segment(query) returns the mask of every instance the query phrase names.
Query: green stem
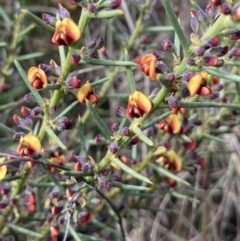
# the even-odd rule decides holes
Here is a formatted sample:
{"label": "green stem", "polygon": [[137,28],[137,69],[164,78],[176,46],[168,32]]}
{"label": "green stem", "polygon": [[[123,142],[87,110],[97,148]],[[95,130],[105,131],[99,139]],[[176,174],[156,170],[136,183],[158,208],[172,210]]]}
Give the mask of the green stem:
{"label": "green stem", "polygon": [[171,3],[169,0],[162,0],[162,3],[164,7],[169,20],[171,23],[177,34],[183,49],[184,53],[188,52],[189,48],[189,44],[187,39],[180,25],[174,12],[172,8]]}

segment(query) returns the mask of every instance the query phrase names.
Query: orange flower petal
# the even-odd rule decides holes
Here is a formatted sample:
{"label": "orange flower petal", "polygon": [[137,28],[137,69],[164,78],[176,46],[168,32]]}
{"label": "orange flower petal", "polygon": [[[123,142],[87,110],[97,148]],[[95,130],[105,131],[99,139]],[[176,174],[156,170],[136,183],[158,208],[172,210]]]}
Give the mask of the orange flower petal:
{"label": "orange flower petal", "polygon": [[187,86],[191,96],[195,96],[193,95],[197,94],[201,87],[202,83],[202,75],[198,74],[194,76],[189,80],[188,85],[189,86]]}
{"label": "orange flower petal", "polygon": [[155,80],[156,78],[156,64],[157,60],[155,57],[155,59],[151,61],[149,68],[149,76],[150,80]]}
{"label": "orange flower petal", "polygon": [[[0,180],[1,180],[6,176],[7,172],[7,167],[8,166],[4,165],[0,167]],[[0,159],[0,163],[3,163],[5,159],[5,157],[1,157]]]}
{"label": "orange flower petal", "polygon": [[156,68],[157,58],[152,54],[148,54],[144,55],[141,59],[139,66],[141,71],[142,71],[147,75],[149,76],[150,80],[155,80],[156,78]]}
{"label": "orange flower petal", "polygon": [[73,20],[68,18],[64,18],[62,22],[62,24],[65,28],[66,32],[66,35],[73,41],[71,42],[75,42],[80,38],[81,34],[80,31],[78,27],[74,22]]}
{"label": "orange flower petal", "polygon": [[44,86],[43,85],[47,83],[47,77],[44,71],[43,70],[36,67],[31,67],[28,72],[28,79],[31,84],[34,88],[40,89]]}
{"label": "orange flower petal", "polygon": [[152,54],[147,54],[143,56],[142,56],[141,60],[141,64],[149,63],[153,60],[155,59],[156,61],[156,57]]}
{"label": "orange flower petal", "polygon": [[87,98],[92,91],[92,89],[91,85],[89,81],[88,80],[85,84],[80,87],[77,93],[77,98],[80,103],[84,103],[86,98]]}

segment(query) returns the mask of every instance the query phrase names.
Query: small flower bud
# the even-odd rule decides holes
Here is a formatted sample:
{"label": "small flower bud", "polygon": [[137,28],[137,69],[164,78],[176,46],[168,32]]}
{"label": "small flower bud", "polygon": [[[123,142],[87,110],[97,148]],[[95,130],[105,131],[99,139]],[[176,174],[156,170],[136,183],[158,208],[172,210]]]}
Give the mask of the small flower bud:
{"label": "small flower bud", "polygon": [[175,79],[175,75],[172,73],[168,73],[166,76],[166,80],[169,82],[173,82]]}
{"label": "small flower bud", "polygon": [[58,106],[54,105],[55,106],[51,106],[49,109],[49,114],[53,114],[58,110]]}
{"label": "small flower bud", "polygon": [[51,212],[53,216],[57,215],[58,214],[62,211],[63,207],[63,201],[59,201],[56,205],[52,207]]}
{"label": "small flower bud", "polygon": [[154,88],[150,95],[154,97],[155,96],[157,95],[160,90],[160,89],[161,88],[157,87],[155,88]]}
{"label": "small flower bud", "polygon": [[200,26],[199,20],[198,20],[197,16],[193,16],[190,20],[190,25],[193,32],[193,33],[197,34]]}
{"label": "small flower bud", "polygon": [[172,108],[179,108],[179,104],[180,104],[179,102],[174,96],[170,96],[168,99],[168,103],[171,109]]}
{"label": "small flower bud", "polygon": [[13,122],[17,125],[19,125],[21,118],[16,114],[14,114],[13,118]]}
{"label": "small flower bud", "polygon": [[23,99],[24,99],[25,102],[31,102],[35,100],[35,96],[34,98],[33,94],[29,94],[31,93],[27,94],[26,94]]}
{"label": "small flower bud", "polygon": [[86,172],[92,169],[93,167],[90,163],[86,163],[81,166],[81,170],[82,172]]}
{"label": "small flower bud", "polygon": [[114,154],[118,151],[118,145],[116,141],[115,141],[111,143],[109,147],[109,149],[113,155]]}
{"label": "small flower bud", "polygon": [[91,4],[88,4],[87,10],[91,13],[95,12],[96,8],[94,4],[90,3]]}
{"label": "small flower bud", "polygon": [[194,66],[196,61],[195,60],[193,57],[189,57],[187,60],[187,64],[190,66]]}
{"label": "small flower bud", "polygon": [[156,73],[161,73],[162,74],[166,72],[168,68],[166,64],[162,63],[158,63],[156,67]]}
{"label": "small flower bud", "polygon": [[5,209],[9,204],[9,200],[7,199],[3,199],[5,200],[0,201],[0,209]]}
{"label": "small flower bud", "polygon": [[115,122],[111,125],[111,129],[114,131],[118,131],[119,127],[119,123]]}
{"label": "small flower bud", "polygon": [[105,176],[107,176],[109,173],[109,169],[106,169],[102,171],[102,175]]}
{"label": "small flower bud", "polygon": [[198,10],[200,11],[197,11],[197,15],[196,15],[199,21],[199,22],[203,22],[207,21],[207,19],[208,17],[206,12],[202,10]]}
{"label": "small flower bud", "polygon": [[25,135],[25,133],[21,132],[17,132],[13,135],[13,139],[16,140],[20,140],[21,137]]}
{"label": "small flower bud", "polygon": [[0,187],[0,191],[2,195],[7,195],[9,193],[10,189],[10,185],[8,184],[2,183]]}
{"label": "small flower bud", "polygon": [[211,4],[214,6],[219,6],[224,3],[225,0],[211,0]]}
{"label": "small flower bud", "polygon": [[152,51],[151,54],[152,54],[158,59],[156,60],[161,60],[166,58],[167,55],[166,52],[160,51]]}
{"label": "small flower bud", "polygon": [[199,46],[195,48],[194,51],[195,55],[199,57],[204,55],[205,51],[205,48],[204,48],[200,46]]}
{"label": "small flower bud", "polygon": [[94,58],[94,59],[98,58],[98,51],[96,50],[90,50],[88,54],[88,55],[90,58]]}
{"label": "small flower bud", "polygon": [[74,171],[81,171],[82,170],[82,166],[80,162],[81,161],[77,161],[74,166]]}
{"label": "small flower bud", "polygon": [[81,59],[81,56],[80,55],[76,50],[71,56],[70,60],[72,64],[73,65],[77,65]]}
{"label": "small flower bud", "polygon": [[92,39],[88,45],[86,46],[90,49],[91,49],[95,47],[97,42],[97,39]]}
{"label": "small flower bud", "polygon": [[232,9],[232,14],[235,20],[239,21],[240,19],[240,2],[239,2],[235,4]]}
{"label": "small flower bud", "polygon": [[64,215],[61,215],[58,219],[57,223],[59,224],[57,225],[61,225],[64,224],[65,220]]}
{"label": "small flower bud", "polygon": [[91,222],[93,218],[93,216],[90,212],[86,211],[85,212],[83,211],[79,213],[77,217],[78,221],[81,223],[82,223],[86,224]]}
{"label": "small flower bud", "polygon": [[70,14],[68,10],[65,8],[59,3],[58,4],[58,9],[59,15],[61,19],[68,18],[70,18]]}
{"label": "small flower bud", "polygon": [[128,162],[128,159],[126,155],[121,155],[120,157],[119,155],[119,160],[125,164],[129,163]]}
{"label": "small flower bud", "polygon": [[121,130],[121,134],[125,136],[129,136],[130,132],[129,128],[127,127],[123,127]]}
{"label": "small flower bud", "polygon": [[213,84],[215,85],[211,86],[211,89],[215,91],[221,91],[223,89],[223,85],[221,84]]}
{"label": "small flower bud", "polygon": [[171,144],[170,141],[162,141],[161,145],[165,147],[166,149],[170,149],[171,148]]}
{"label": "small flower bud", "polygon": [[204,40],[204,42],[206,45],[206,46],[210,47],[214,47],[218,46],[219,42],[219,38],[216,36],[212,36],[214,37],[209,37]]}
{"label": "small flower bud", "polygon": [[69,87],[74,88],[80,88],[81,86],[81,80],[79,80],[75,75],[71,75],[71,74],[67,77],[66,81],[66,85]]}
{"label": "small flower bud", "polygon": [[100,198],[94,198],[89,201],[96,206],[97,206],[101,205],[102,201]]}
{"label": "small flower bud", "polygon": [[121,4],[121,0],[110,0],[112,8],[113,9],[114,9],[118,8]]}
{"label": "small flower bud", "polygon": [[218,62],[218,57],[216,56],[206,56],[208,57],[204,57],[204,61],[207,66],[216,66]]}
{"label": "small flower bud", "polygon": [[197,126],[201,126],[202,125],[202,121],[200,119],[196,118],[195,118],[190,122],[194,125]]}
{"label": "small flower bud", "polygon": [[111,188],[110,183],[102,176],[97,178],[98,180],[98,182],[99,186],[108,190],[112,189]]}
{"label": "small flower bud", "polygon": [[50,232],[51,236],[56,237],[59,235],[59,226],[56,224],[52,224],[50,227]]}
{"label": "small flower bud", "polygon": [[31,116],[35,116],[39,115],[42,111],[42,109],[38,106],[34,108],[31,110]]}
{"label": "small flower bud", "polygon": [[59,124],[58,124],[56,128],[57,128],[57,130],[61,132],[67,129],[66,124],[65,123],[61,123]]}
{"label": "small flower bud", "polygon": [[139,142],[139,138],[140,137],[136,136],[132,138],[131,139],[129,143],[130,145],[134,145],[138,143]]}
{"label": "small flower bud", "polygon": [[44,13],[43,12],[42,17],[43,21],[50,25],[54,26],[57,20],[56,18],[48,14]]}
{"label": "small flower bud", "polygon": [[31,109],[30,109],[25,106],[24,105],[21,109],[21,113],[23,117],[27,117],[30,116],[31,112]]}
{"label": "small flower bud", "polygon": [[98,38],[100,39],[97,39],[95,48],[96,50],[100,49],[104,46],[104,42],[103,38]]}
{"label": "small flower bud", "polygon": [[165,51],[173,51],[174,50],[174,46],[172,42],[167,38],[164,38],[161,43],[162,43],[162,45]]}
{"label": "small flower bud", "polygon": [[137,160],[133,158],[132,157],[130,161],[131,165],[136,165],[137,164]]}
{"label": "small flower bud", "polygon": [[49,223],[51,223],[53,219],[53,215],[50,213],[49,213],[46,218],[46,222]]}
{"label": "small flower bud", "polygon": [[121,116],[121,117],[125,117],[126,115],[126,109],[122,107],[118,106],[116,106],[116,110],[117,114]]}
{"label": "small flower bud", "polygon": [[98,144],[102,143],[105,139],[106,140],[104,136],[102,135],[97,135],[95,138],[95,142]]}
{"label": "small flower bud", "polygon": [[221,12],[226,15],[231,14],[232,13],[232,9],[227,3],[223,3],[221,6]]}

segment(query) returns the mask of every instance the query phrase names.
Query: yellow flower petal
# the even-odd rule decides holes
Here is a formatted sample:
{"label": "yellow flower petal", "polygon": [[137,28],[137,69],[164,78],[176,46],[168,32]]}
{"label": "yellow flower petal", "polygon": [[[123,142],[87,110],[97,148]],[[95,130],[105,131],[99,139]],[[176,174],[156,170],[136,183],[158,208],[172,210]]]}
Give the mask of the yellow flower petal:
{"label": "yellow flower petal", "polygon": [[188,87],[189,92],[191,96],[193,96],[200,90],[202,83],[202,75],[200,74],[198,74],[194,76],[189,80],[188,84],[187,88]]}
{"label": "yellow flower petal", "polygon": [[[4,165],[0,167],[0,180],[2,180],[6,175],[7,171],[7,167],[8,166]],[[5,157],[1,157],[0,159],[0,163],[3,163],[5,159]]]}

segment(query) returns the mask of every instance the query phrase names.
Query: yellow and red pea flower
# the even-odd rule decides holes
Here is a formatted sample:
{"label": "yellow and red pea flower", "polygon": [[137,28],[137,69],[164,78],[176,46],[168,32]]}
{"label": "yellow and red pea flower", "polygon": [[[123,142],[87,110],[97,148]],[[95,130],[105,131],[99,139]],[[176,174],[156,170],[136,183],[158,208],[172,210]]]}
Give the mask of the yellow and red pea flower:
{"label": "yellow and red pea flower", "polygon": [[183,107],[179,108],[172,108],[172,113],[177,114],[179,112],[183,115],[185,115],[187,113],[187,109]]}
{"label": "yellow and red pea flower", "polygon": [[170,114],[167,118],[166,118],[161,121],[160,121],[158,125],[160,129],[162,129],[166,132],[170,134],[175,134],[179,133],[181,129],[181,125],[180,121],[178,117],[175,113]]}
{"label": "yellow and red pea flower", "polygon": [[[165,147],[161,146],[152,154],[156,157],[156,162],[163,166],[166,169],[170,171],[178,172],[182,170],[182,160],[180,156],[173,150],[167,150]],[[172,187],[176,186],[176,181],[173,179],[169,177],[167,177],[166,180]]]}
{"label": "yellow and red pea flower", "polygon": [[52,42],[60,46],[63,45],[69,45],[75,42],[80,38],[81,34],[79,29],[72,19],[68,18],[64,18],[63,20],[57,20],[55,25],[56,29],[52,38]]}
{"label": "yellow and red pea flower", "polygon": [[[27,157],[32,158],[34,153],[38,153],[41,149],[41,144],[38,138],[32,134],[28,134],[26,135],[21,137],[20,140],[19,144],[17,148],[17,151],[18,155],[22,156],[26,156]],[[28,164],[29,168],[31,168],[33,167],[35,163],[30,161]]]}
{"label": "yellow and red pea flower", "polygon": [[80,103],[84,103],[86,99],[89,100],[89,101],[92,105],[96,103],[99,99],[98,95],[95,94],[92,87],[90,82],[88,81],[86,81],[86,83],[82,85],[79,89],[77,93],[77,98]]}
{"label": "yellow and red pea flower", "polygon": [[138,91],[135,91],[134,93],[129,96],[128,102],[128,106],[126,112],[126,116],[132,118],[136,117],[137,118],[141,117],[145,114],[149,113],[151,110],[153,105],[151,101],[149,100],[147,96],[146,96],[142,93]]}
{"label": "yellow and red pea flower", "polygon": [[[7,172],[7,166],[5,165],[1,166],[0,167],[0,180],[1,180],[6,176]],[[6,157],[0,157],[0,164],[4,162],[5,158]]]}
{"label": "yellow and red pea flower", "polygon": [[30,82],[31,86],[37,89],[39,89],[43,88],[43,85],[46,84],[47,84],[48,80],[47,82],[47,77],[45,72],[41,69],[37,67],[32,67],[28,70],[28,74],[27,74],[29,82]]}
{"label": "yellow and red pea flower", "polygon": [[[190,95],[193,96],[197,94],[204,96],[206,96],[212,93],[212,89],[208,86],[208,75],[207,71],[203,70],[198,74],[194,75],[189,81],[187,86],[189,91]],[[215,83],[216,83],[220,80],[218,78],[214,77],[212,77],[210,81],[210,82]]]}
{"label": "yellow and red pea flower", "polygon": [[147,54],[143,56],[142,56],[139,62],[139,66],[141,71],[144,72],[148,77],[149,75],[150,80],[155,80],[157,75],[156,70],[157,59],[155,55],[151,54]]}

